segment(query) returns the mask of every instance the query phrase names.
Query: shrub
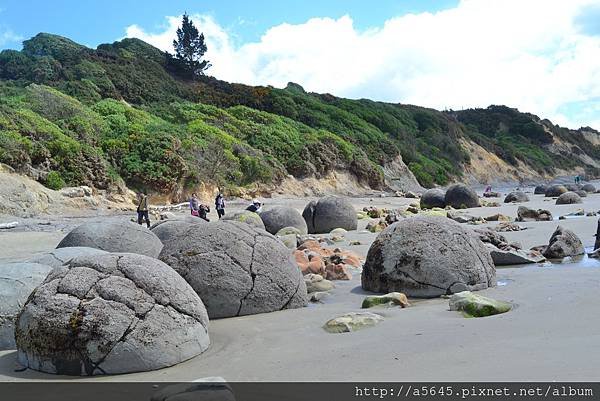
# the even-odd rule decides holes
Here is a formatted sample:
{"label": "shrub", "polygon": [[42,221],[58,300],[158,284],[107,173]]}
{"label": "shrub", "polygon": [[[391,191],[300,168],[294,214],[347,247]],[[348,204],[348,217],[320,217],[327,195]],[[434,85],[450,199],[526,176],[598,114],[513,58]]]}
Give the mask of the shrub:
{"label": "shrub", "polygon": [[45,186],[51,189],[55,190],[59,190],[63,188],[66,184],[65,182],[59,173],[55,171],[50,171],[47,175],[47,176],[44,182]]}

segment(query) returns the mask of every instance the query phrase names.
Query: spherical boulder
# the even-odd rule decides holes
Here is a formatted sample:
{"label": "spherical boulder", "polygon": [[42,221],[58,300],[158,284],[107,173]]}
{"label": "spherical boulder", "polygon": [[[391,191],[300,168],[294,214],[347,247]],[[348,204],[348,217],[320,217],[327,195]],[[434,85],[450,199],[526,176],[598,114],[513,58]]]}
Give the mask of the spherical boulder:
{"label": "spherical boulder", "polygon": [[301,234],[307,234],[308,232],[306,223],[301,214],[294,208],[283,206],[276,206],[260,212],[260,217],[264,224],[266,231],[272,234],[275,234],[282,229],[288,227],[293,227],[299,230]]}
{"label": "spherical boulder", "polygon": [[165,242],[159,258],[184,277],[205,303],[210,318],[219,318],[254,314],[301,307],[307,305],[307,295],[306,288],[301,272],[293,260],[290,250],[274,236],[264,231],[243,223],[228,221],[222,221],[203,226],[192,225],[181,229],[181,234]]}
{"label": "spherical boulder", "polygon": [[20,262],[14,263],[0,264],[0,350],[16,349],[14,334],[15,320],[22,306],[27,300],[33,290],[45,279],[47,275],[52,269],[52,267],[37,263]]}
{"label": "spherical boulder", "polygon": [[561,185],[552,185],[547,187],[545,193],[545,197],[557,197],[568,191],[568,190],[565,186]]}
{"label": "spherical boulder", "polygon": [[569,204],[578,204],[582,203],[582,199],[581,198],[577,193],[570,191],[569,191],[562,194],[558,197],[556,201],[556,205]]}
{"label": "spherical boulder", "polygon": [[19,362],[28,368],[54,374],[83,375],[115,374],[153,370],[171,366],[200,354],[209,347],[208,317],[202,301],[185,280],[166,264],[149,257],[131,253],[82,256],[74,259],[68,265],[55,268],[29,298],[17,318],[15,333]]}
{"label": "spherical boulder", "polygon": [[356,211],[348,199],[340,197],[330,196],[315,201],[311,201],[305,208],[302,215],[307,225],[309,234],[325,234],[336,228],[342,228],[349,231],[357,229],[358,219]]}
{"label": "spherical boulder", "polygon": [[579,190],[582,189],[582,185],[578,184],[565,184],[564,186],[566,187],[568,191],[572,191],[574,192]]}
{"label": "spherical boulder", "polygon": [[[167,220],[162,224],[158,225],[150,230],[160,239],[161,243],[167,241],[174,236],[176,236],[182,231],[180,227],[186,227],[192,225],[205,225],[201,223],[190,223],[186,221],[178,220]],[[201,219],[197,220],[205,221]]]}
{"label": "spherical boulder", "polygon": [[596,187],[592,184],[588,183],[588,184],[583,185],[582,190],[589,193],[595,193],[596,191]]}
{"label": "spherical boulder", "polygon": [[261,230],[265,230],[265,225],[259,214],[246,210],[242,210],[244,211],[239,211],[232,214],[227,215],[222,218],[222,220],[227,221],[235,221],[245,223]]}
{"label": "spherical boulder", "polygon": [[445,195],[445,204],[457,209],[479,207],[480,205],[478,196],[476,192],[470,188],[462,184],[456,184],[449,187]]}
{"label": "spherical boulder", "polygon": [[433,188],[428,190],[423,193],[420,200],[420,205],[421,209],[442,208],[446,207],[445,195],[445,191],[437,188]]}
{"label": "spherical boulder", "polygon": [[495,267],[488,251],[482,241],[474,235],[472,231],[449,219],[440,217],[419,216],[405,219],[390,226],[380,233],[370,248],[363,269],[361,280],[363,289],[379,293],[402,292],[408,296],[428,298],[464,291],[482,290],[496,285]]}
{"label": "spherical boulder", "polygon": [[506,197],[505,196],[504,203],[511,203],[528,202],[529,200],[528,196],[525,193],[521,191],[512,191],[514,192],[510,192]]}
{"label": "spherical boulder", "polygon": [[578,191],[573,191],[581,197],[587,197],[588,195],[588,193],[586,191],[582,190],[576,190]]}
{"label": "spherical boulder", "polygon": [[53,268],[61,266],[69,262],[73,259],[80,256],[93,255],[106,254],[107,252],[99,249],[87,247],[66,247],[52,250],[52,251],[33,256],[26,261],[29,263],[37,263],[49,266]]}
{"label": "spherical boulder", "polygon": [[106,221],[85,223],[74,229],[62,239],[56,248],[75,247],[89,247],[99,249],[110,252],[126,252],[135,253],[152,257],[157,257],[162,248],[162,244],[160,240],[153,232],[142,226],[131,222],[114,219],[107,219]]}
{"label": "spherical boulder", "polygon": [[545,193],[547,189],[547,186],[545,185],[537,185],[534,190],[534,194],[538,195],[542,194],[546,194]]}

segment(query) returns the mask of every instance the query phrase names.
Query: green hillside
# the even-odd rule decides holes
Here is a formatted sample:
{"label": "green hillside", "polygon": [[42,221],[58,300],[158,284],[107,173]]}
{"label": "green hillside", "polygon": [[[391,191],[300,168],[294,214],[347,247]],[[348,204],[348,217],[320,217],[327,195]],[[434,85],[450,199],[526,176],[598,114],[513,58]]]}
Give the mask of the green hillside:
{"label": "green hillside", "polygon": [[123,179],[129,186],[164,193],[206,182],[219,184],[231,190],[254,183],[276,184],[288,175],[299,177],[321,177],[335,170],[348,171],[364,184],[380,189],[385,186],[382,167],[400,155],[422,185],[428,187],[460,179],[470,158],[459,141],[473,141],[512,164],[523,162],[537,171],[550,174],[557,168],[570,169],[580,166],[596,174],[596,166],[588,160],[557,154],[551,145],[556,138],[571,143],[591,158],[600,161],[600,149],[590,143],[582,133],[554,126],[548,121],[501,106],[457,112],[441,112],[420,107],[361,100],[352,100],[305,92],[299,85],[290,84],[284,89],[232,84],[204,76],[193,81],[180,79],[170,70],[163,52],[137,39],[128,39],[90,49],[59,36],[42,33],[24,42],[23,51],[5,50],[0,53],[0,161],[38,178],[50,188],[83,184],[106,189]]}

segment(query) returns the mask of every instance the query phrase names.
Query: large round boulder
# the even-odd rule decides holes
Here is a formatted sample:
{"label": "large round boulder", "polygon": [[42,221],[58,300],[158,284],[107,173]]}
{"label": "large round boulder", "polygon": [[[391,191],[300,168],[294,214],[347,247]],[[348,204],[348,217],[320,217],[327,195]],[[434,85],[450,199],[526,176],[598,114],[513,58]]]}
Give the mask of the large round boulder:
{"label": "large round boulder", "polygon": [[587,197],[588,195],[588,193],[586,191],[582,190],[576,190],[578,191],[573,191],[581,197]]}
{"label": "large round boulder", "polygon": [[162,219],[152,224],[150,228],[151,231],[154,231],[154,229],[164,224],[171,223],[175,221],[179,222],[183,222],[193,224],[204,224],[208,222],[200,217],[189,215],[180,216],[182,215],[176,215],[174,218]]}
{"label": "large round boulder", "polygon": [[595,193],[596,191],[596,187],[592,184],[588,183],[588,184],[583,185],[582,190],[588,193]]}
{"label": "large round boulder", "polygon": [[563,194],[564,193],[568,192],[568,189],[563,185],[552,185],[547,187],[545,193],[545,197],[557,197]]}
{"label": "large round boulder", "polygon": [[437,188],[433,188],[428,190],[423,193],[420,200],[420,205],[421,209],[442,208],[446,207],[445,195],[445,191]]}
{"label": "large round boulder", "polygon": [[205,303],[210,318],[219,318],[255,314],[305,306],[307,302],[306,288],[301,272],[293,260],[289,249],[275,237],[267,232],[243,223],[227,221],[221,221],[203,226],[192,225],[182,229],[180,234],[165,243],[159,258],[184,277]]}
{"label": "large round boulder", "polygon": [[305,208],[302,215],[307,225],[309,234],[321,234],[328,233],[337,228],[342,228],[348,231],[357,230],[358,220],[356,211],[348,199],[340,197],[330,196],[315,201],[311,201]]}
{"label": "large round boulder", "polygon": [[73,259],[80,256],[93,255],[106,254],[107,252],[99,249],[87,247],[68,247],[64,248],[53,249],[52,251],[36,255],[28,259],[27,262],[32,263],[37,263],[49,266],[53,268],[61,266],[69,262]]}
{"label": "large round boulder", "polygon": [[74,229],[62,239],[56,248],[75,247],[89,247],[103,250],[109,252],[126,252],[135,253],[152,257],[157,257],[162,249],[162,244],[159,238],[152,232],[143,226],[131,222],[114,219],[108,219],[101,222],[89,222],[81,225]]}
{"label": "large round boulder", "polygon": [[33,290],[45,279],[47,275],[52,269],[52,267],[36,263],[22,262],[14,263],[0,264],[0,350],[12,349],[16,348],[14,335],[15,321],[19,312]]}
{"label": "large round boulder", "polygon": [[534,190],[534,194],[538,195],[542,194],[546,194],[545,193],[547,189],[547,186],[545,185],[537,185]]}
{"label": "large round boulder", "polygon": [[[163,224],[158,225],[150,230],[163,242],[170,240],[173,236],[177,236],[182,230],[182,227],[187,227],[191,225],[204,225],[200,223],[190,223],[186,221],[176,220],[165,220]],[[197,220],[205,221],[201,219]]]}
{"label": "large round boulder", "polygon": [[569,204],[578,204],[582,203],[582,199],[581,198],[577,193],[570,191],[569,191],[562,194],[558,197],[556,201],[556,205]]}
{"label": "large round boulder", "polygon": [[428,298],[464,291],[482,290],[496,285],[495,267],[488,251],[483,243],[472,231],[449,219],[440,217],[419,216],[402,220],[390,226],[380,233],[370,248],[364,265],[361,279],[363,289],[379,293],[402,292],[409,296]]}
{"label": "large round boulder", "polygon": [[456,184],[449,187],[445,195],[445,204],[457,209],[470,208],[479,207],[480,205],[478,196],[476,192],[470,188],[462,184]]}
{"label": "large round boulder", "polygon": [[301,234],[307,234],[308,232],[306,222],[300,213],[294,208],[283,206],[276,206],[260,212],[260,217],[264,224],[266,231],[272,234],[275,234],[282,229],[288,227],[293,227],[299,230]]}
{"label": "large round boulder", "polygon": [[514,192],[510,192],[506,197],[505,196],[504,203],[511,203],[528,202],[529,200],[528,196],[525,193],[521,191],[512,191]]}
{"label": "large round boulder", "polygon": [[579,190],[583,187],[582,186],[581,184],[565,184],[564,186],[566,187],[568,191],[570,191],[574,192]]}
{"label": "large round boulder", "polygon": [[184,279],[168,266],[158,260],[138,254],[107,254],[84,256],[74,259],[66,266],[55,268],[29,298],[18,317],[15,332],[19,362],[28,368],[54,374],[81,375],[115,374],[153,370],[171,366],[200,354],[209,347],[208,318],[203,302]]}
{"label": "large round boulder", "polygon": [[265,225],[259,214],[247,210],[244,210],[229,214],[223,217],[222,220],[227,221],[235,221],[243,223],[248,224],[256,228],[263,230],[265,230]]}

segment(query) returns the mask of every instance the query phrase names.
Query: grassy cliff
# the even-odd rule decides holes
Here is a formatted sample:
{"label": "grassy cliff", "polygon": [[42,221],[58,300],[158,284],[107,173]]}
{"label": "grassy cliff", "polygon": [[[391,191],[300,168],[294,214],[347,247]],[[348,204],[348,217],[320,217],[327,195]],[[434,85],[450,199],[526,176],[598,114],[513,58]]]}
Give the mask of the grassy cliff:
{"label": "grassy cliff", "polygon": [[[180,79],[169,70],[164,53],[138,39],[128,39],[90,49],[62,37],[42,33],[24,43],[22,51],[5,50],[0,53],[0,161],[37,178],[49,187],[84,184],[106,189],[122,180],[130,186],[165,193],[207,182],[231,188],[257,183],[276,184],[289,175],[296,177],[322,177],[333,171],[348,171],[359,181],[373,188],[384,188],[383,167],[401,157],[422,185],[428,187],[460,179],[471,159],[460,143],[471,140],[510,164],[524,164],[543,175],[582,167],[595,174],[600,158],[600,149],[589,137],[599,133],[590,129],[574,131],[554,126],[549,121],[502,106],[456,112],[442,112],[415,106],[339,98],[325,94],[306,93],[299,85],[291,84],[282,89],[231,84],[207,76],[193,81]],[[563,154],[566,148],[574,150],[580,158]]]}

